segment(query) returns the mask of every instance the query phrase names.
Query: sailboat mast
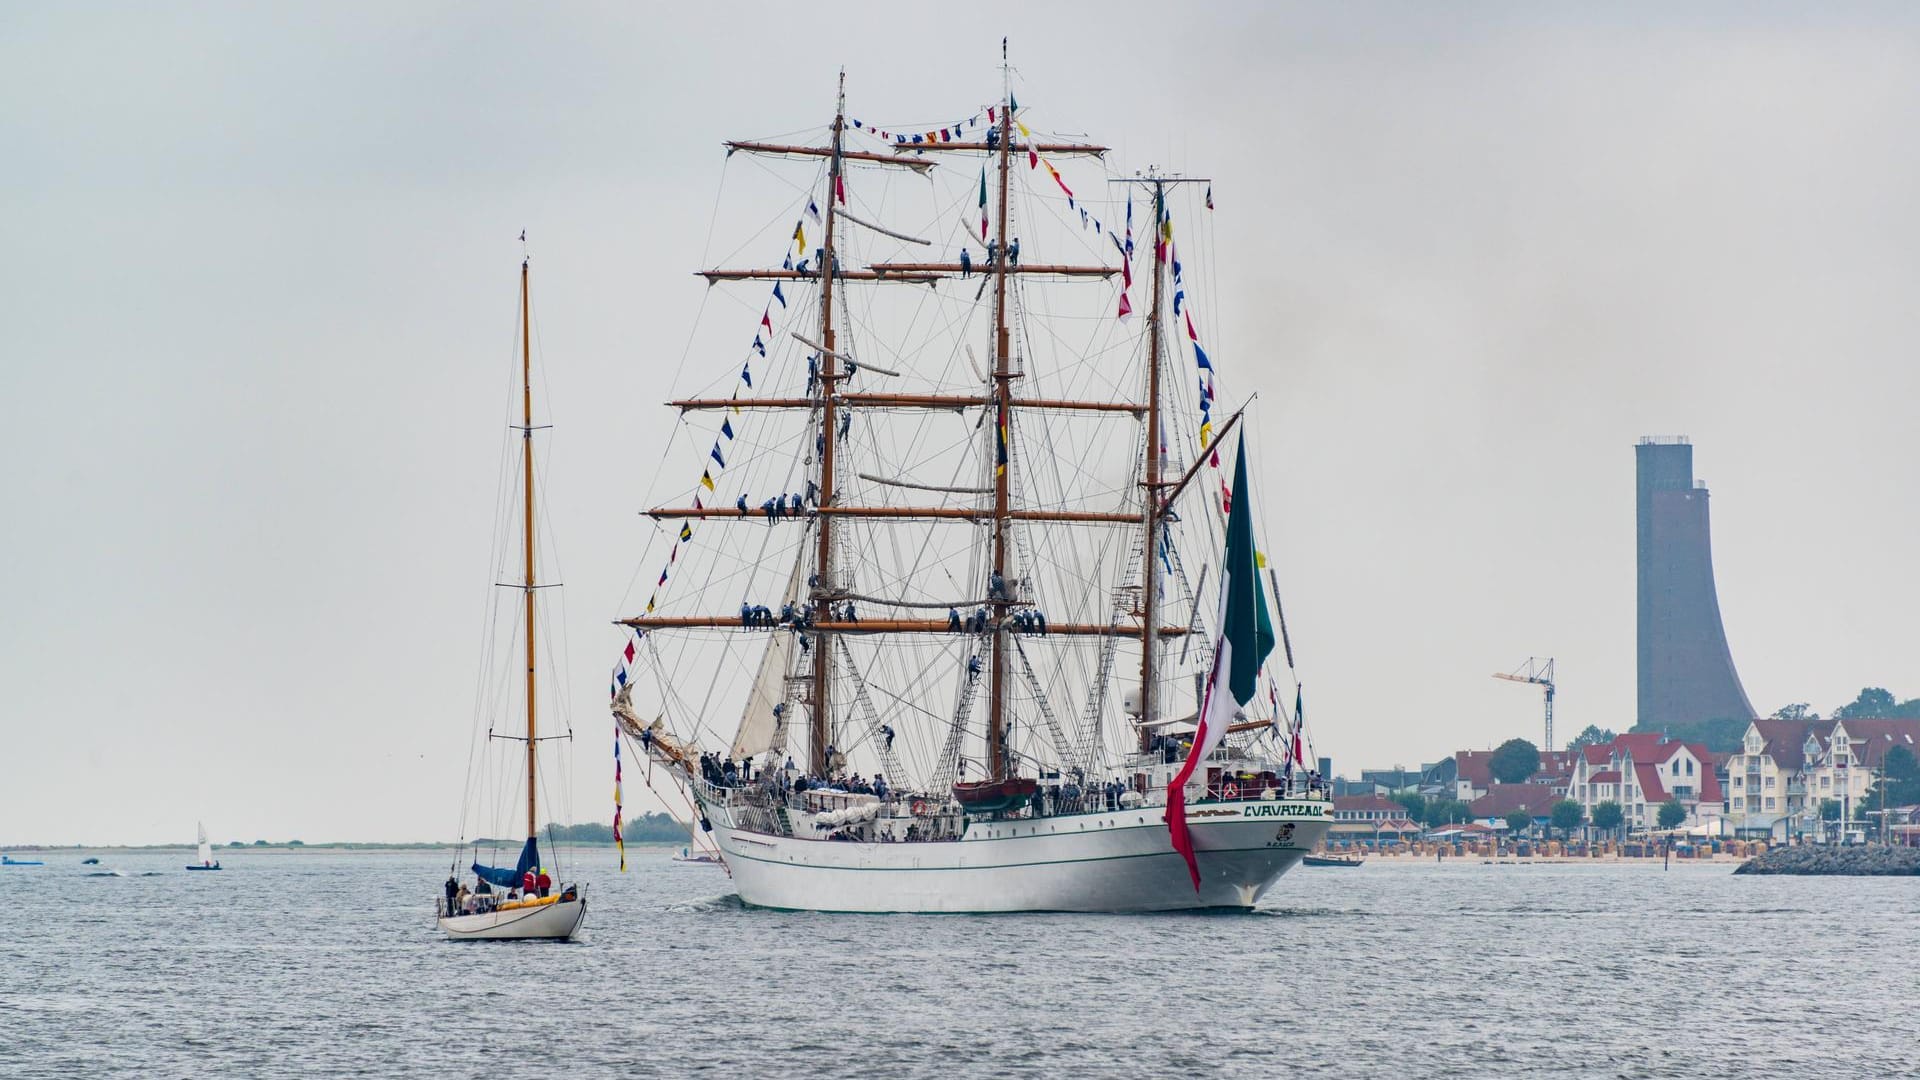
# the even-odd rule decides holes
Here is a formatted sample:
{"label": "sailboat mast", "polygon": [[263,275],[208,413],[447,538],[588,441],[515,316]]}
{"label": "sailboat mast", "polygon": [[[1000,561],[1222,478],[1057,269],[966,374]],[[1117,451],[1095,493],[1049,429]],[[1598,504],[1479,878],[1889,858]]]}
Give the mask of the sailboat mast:
{"label": "sailboat mast", "polygon": [[528,288],[528,260],[523,259],[520,287],[521,297],[523,401],[523,459],[524,507],[523,538],[526,645],[526,728],[527,826],[529,838],[537,834],[536,762],[536,649],[534,497],[534,467],[532,434],[530,360],[530,312]]}
{"label": "sailboat mast", "polygon": [[994,390],[996,447],[1003,448],[1008,461],[1000,463],[997,449],[992,536],[992,578],[1004,586],[996,595],[990,590],[989,601],[994,610],[990,655],[988,751],[988,774],[994,781],[1005,778],[1009,770],[1005,742],[1005,684],[1006,668],[1002,628],[1010,596],[1006,583],[1006,534],[1010,524],[1009,467],[1012,455],[1010,337],[1007,320],[1008,218],[1009,164],[1013,129],[1010,84],[1003,38],[1003,96],[1001,105],[998,165],[996,236],[997,257],[993,261],[995,284],[995,345]]}
{"label": "sailboat mast", "polygon": [[1143,575],[1140,746],[1142,753],[1147,749],[1151,722],[1155,717],[1156,656],[1158,613],[1156,570],[1160,489],[1160,363],[1163,337],[1162,284],[1165,247],[1163,227],[1164,209],[1164,183],[1156,179],[1153,185],[1154,235],[1154,255],[1151,303],[1148,318],[1148,384],[1145,476],[1145,496],[1143,500]]}
{"label": "sailboat mast", "polygon": [[[840,74],[829,164],[829,186],[824,223],[825,234],[819,270],[821,286],[821,339],[822,437],[818,506],[821,510],[835,503],[835,455],[837,439],[836,401],[837,381],[843,377],[838,371],[836,339],[833,318],[833,283],[836,267],[835,238],[838,195],[842,182],[842,157],[845,120],[844,68]],[[830,737],[832,649],[816,639],[813,660],[812,699],[809,738],[809,755],[814,775],[828,776],[832,767],[825,754]],[[816,585],[811,595],[816,612],[837,587],[832,568],[832,518],[826,513],[815,515],[817,532]]]}

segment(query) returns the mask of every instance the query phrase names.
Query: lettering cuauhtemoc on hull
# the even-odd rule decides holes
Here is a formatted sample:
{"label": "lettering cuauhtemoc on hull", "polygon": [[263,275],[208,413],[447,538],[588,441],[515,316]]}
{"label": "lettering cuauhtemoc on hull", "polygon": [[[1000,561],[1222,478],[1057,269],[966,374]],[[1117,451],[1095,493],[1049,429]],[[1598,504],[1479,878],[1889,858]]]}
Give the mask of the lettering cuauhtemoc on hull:
{"label": "lettering cuauhtemoc on hull", "polygon": [[[1032,911],[1165,911],[1213,908],[1250,908],[1325,835],[1332,822],[1331,803],[1316,799],[1219,801],[1189,807],[1188,816],[1202,882],[1196,892],[1181,857],[1172,847],[1163,806],[1143,806],[1113,811],[966,822],[958,840],[875,843],[777,834],[738,827],[725,801],[701,798],[742,902],[770,908],[879,913],[975,913]],[[805,832],[809,816],[793,814],[795,833]],[[911,820],[903,809],[895,820]]]}

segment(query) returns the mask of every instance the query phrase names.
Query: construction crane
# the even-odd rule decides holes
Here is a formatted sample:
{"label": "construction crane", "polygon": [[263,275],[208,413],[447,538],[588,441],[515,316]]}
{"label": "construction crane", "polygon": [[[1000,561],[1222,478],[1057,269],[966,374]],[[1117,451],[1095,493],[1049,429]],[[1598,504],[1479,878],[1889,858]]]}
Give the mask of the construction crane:
{"label": "construction crane", "polygon": [[1541,748],[1545,752],[1555,750],[1553,739],[1553,705],[1555,692],[1554,675],[1555,659],[1530,657],[1524,666],[1510,673],[1494,673],[1493,678],[1514,682],[1539,685],[1544,688],[1544,742]]}

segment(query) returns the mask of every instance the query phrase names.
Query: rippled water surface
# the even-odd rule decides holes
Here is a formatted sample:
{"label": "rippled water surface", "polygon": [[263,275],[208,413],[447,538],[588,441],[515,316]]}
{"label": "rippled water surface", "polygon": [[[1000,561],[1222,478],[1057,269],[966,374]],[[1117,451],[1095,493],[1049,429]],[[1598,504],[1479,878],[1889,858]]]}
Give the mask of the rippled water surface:
{"label": "rippled water surface", "polygon": [[225,872],[186,874],[184,853],[103,854],[104,867],[80,866],[80,853],[46,854],[47,867],[0,869],[0,1076],[293,1076],[428,1074],[465,1078],[506,1070],[544,1075],[1095,1076],[1223,1075],[1864,1077],[1920,1074],[1914,1014],[1920,991],[1920,879],[1738,878],[1720,866],[1507,866],[1372,863],[1357,870],[1296,869],[1254,915],[832,916],[747,910],[734,900],[724,871],[636,851],[622,877],[608,851],[577,856],[589,889],[588,929],[578,944],[448,943],[435,934],[429,910],[448,863],[433,853],[223,852]]}

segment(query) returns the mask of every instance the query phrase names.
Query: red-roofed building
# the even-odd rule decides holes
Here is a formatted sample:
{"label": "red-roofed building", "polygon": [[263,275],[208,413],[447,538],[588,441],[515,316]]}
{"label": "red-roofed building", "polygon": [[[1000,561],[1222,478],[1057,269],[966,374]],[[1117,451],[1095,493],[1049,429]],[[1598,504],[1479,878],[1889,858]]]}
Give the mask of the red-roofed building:
{"label": "red-roofed building", "polygon": [[1866,797],[1877,779],[1876,772],[1888,751],[1899,745],[1920,758],[1920,719],[1857,718],[1842,720],[1793,721],[1768,718],[1753,720],[1744,736],[1742,750],[1727,761],[1729,817],[1739,835],[1781,838],[1821,832],[1820,806],[1827,799],[1836,800],[1848,813],[1852,802]]}
{"label": "red-roofed building", "polygon": [[[1454,754],[1456,781],[1455,799],[1470,803],[1486,795],[1495,784],[1490,767],[1494,751],[1459,751]],[[1561,795],[1565,794],[1571,781],[1575,762],[1579,755],[1568,751],[1540,751],[1540,765],[1527,782],[1547,785]]]}
{"label": "red-roofed building", "polygon": [[1713,756],[1703,745],[1672,741],[1659,732],[1638,732],[1616,737],[1611,743],[1587,746],[1575,761],[1567,796],[1583,806],[1589,819],[1598,803],[1610,801],[1620,804],[1625,825],[1631,832],[1657,828],[1659,805],[1673,798],[1688,810],[1688,825],[1710,825],[1724,814],[1724,795],[1714,767]]}
{"label": "red-roofed building", "polygon": [[1456,787],[1455,798],[1460,801],[1470,802],[1485,794],[1492,783],[1490,765],[1493,751],[1457,751],[1454,756],[1456,769]]}
{"label": "red-roofed building", "polygon": [[1418,833],[1418,826],[1406,821],[1407,809],[1395,800],[1376,794],[1371,795],[1337,796],[1333,799],[1335,824],[1330,831],[1349,836],[1383,834]]}
{"label": "red-roofed building", "polygon": [[1538,824],[1545,824],[1550,818],[1551,806],[1562,797],[1554,792],[1550,785],[1533,783],[1509,784],[1494,783],[1486,794],[1470,803],[1472,818],[1491,827],[1505,820],[1508,815],[1517,810],[1526,812]]}

